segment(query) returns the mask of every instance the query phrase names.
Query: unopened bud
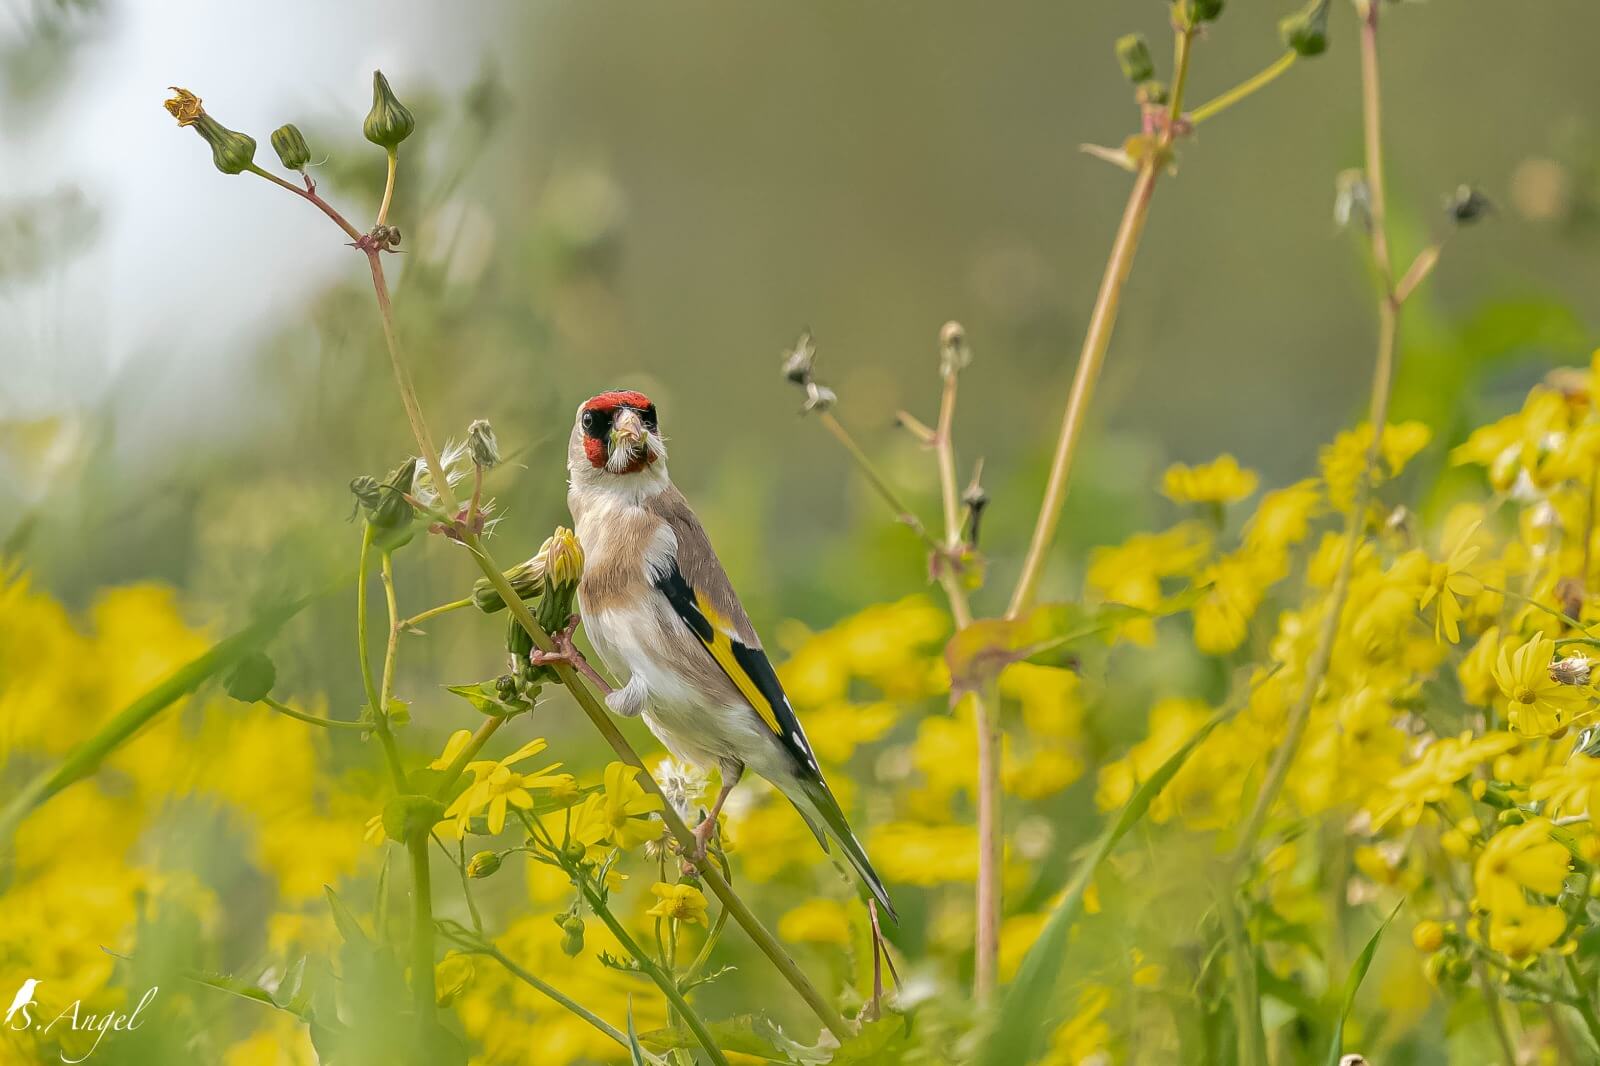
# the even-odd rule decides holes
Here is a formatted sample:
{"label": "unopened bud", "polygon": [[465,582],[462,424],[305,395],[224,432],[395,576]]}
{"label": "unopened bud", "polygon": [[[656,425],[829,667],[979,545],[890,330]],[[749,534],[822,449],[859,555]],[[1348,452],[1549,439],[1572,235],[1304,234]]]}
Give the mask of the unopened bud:
{"label": "unopened bud", "polygon": [[[545,555],[550,543],[549,538],[535,556],[513,568],[504,572],[504,576],[520,599],[531,599],[542,590],[545,568]],[[506,607],[504,599],[488,580],[480,578],[474,583],[472,597],[477,608],[486,613],[494,613]]]}
{"label": "unopened bud", "polygon": [[367,140],[392,151],[414,131],[415,121],[411,112],[398,101],[384,75],[379,71],[373,71],[373,103],[362,129]]}
{"label": "unopened bud", "polygon": [[1322,54],[1327,48],[1327,25],[1329,0],[1311,0],[1305,8],[1281,20],[1279,24],[1280,35],[1286,45],[1299,56],[1308,57]]}
{"label": "unopened bud", "polygon": [[1579,686],[1586,686],[1591,682],[1592,660],[1585,656],[1579,655],[1553,660],[1548,668],[1551,679],[1562,685]]}
{"label": "unopened bud", "polygon": [[941,375],[947,379],[970,365],[971,357],[964,329],[959,322],[949,321],[940,330]]}
{"label": "unopened bud", "polygon": [[1481,191],[1469,185],[1462,184],[1446,199],[1446,210],[1451,219],[1458,224],[1467,224],[1478,220],[1493,209],[1493,204]]}
{"label": "unopened bud", "polygon": [[1137,85],[1149,81],[1154,75],[1154,64],[1147,43],[1140,34],[1128,34],[1118,39],[1115,43],[1116,56],[1123,73],[1128,80]]}
{"label": "unopened bud", "polygon": [[497,440],[490,424],[487,420],[477,419],[470,424],[467,433],[468,452],[474,464],[485,469],[492,468],[500,463],[500,455]]}
{"label": "unopened bud", "polygon": [[561,951],[569,957],[575,957],[582,953],[584,946],[584,938],[581,931],[575,934],[565,934],[561,941]]}
{"label": "unopened bud", "polygon": [[499,870],[503,861],[499,853],[492,851],[480,851],[472,856],[468,862],[466,870],[468,878],[478,879],[487,878]]}
{"label": "unopened bud", "polygon": [[792,383],[806,385],[811,379],[816,356],[816,349],[811,333],[807,330],[801,334],[791,349],[784,353],[782,367],[785,377]]}
{"label": "unopened bud", "polygon": [[508,703],[518,698],[519,694],[519,689],[516,678],[510,674],[503,674],[496,677],[493,682],[496,698]]}
{"label": "unopened bud", "polygon": [[585,845],[577,841],[571,841],[566,844],[563,853],[565,858],[572,863],[579,863],[583,861],[587,852]]}
{"label": "unopened bud", "polygon": [[1445,933],[1444,928],[1438,921],[1424,920],[1414,927],[1412,935],[1413,944],[1421,953],[1430,954],[1439,950],[1444,945]]}
{"label": "unopened bud", "polygon": [[309,149],[303,136],[294,124],[287,124],[272,132],[271,143],[283,166],[289,170],[302,171],[310,159]]}
{"label": "unopened bud", "polygon": [[413,490],[418,460],[412,457],[393,471],[373,493],[369,484],[371,478],[359,478],[352,482],[351,488],[365,508],[370,523],[382,532],[392,532],[409,524],[413,517],[413,508],[405,496]]}
{"label": "unopened bud", "polygon": [[1224,6],[1224,0],[1180,0],[1181,5],[1191,25],[1212,21],[1218,18]]}
{"label": "unopened bud", "polygon": [[573,531],[565,527],[558,526],[542,547],[541,554],[544,559],[544,572],[551,585],[557,589],[576,585],[582,575],[584,564],[583,551]]}
{"label": "unopened bud", "polygon": [[274,664],[266,654],[258,651],[244,655],[225,680],[225,690],[230,697],[241,702],[254,703],[268,696],[274,687],[276,677]]}

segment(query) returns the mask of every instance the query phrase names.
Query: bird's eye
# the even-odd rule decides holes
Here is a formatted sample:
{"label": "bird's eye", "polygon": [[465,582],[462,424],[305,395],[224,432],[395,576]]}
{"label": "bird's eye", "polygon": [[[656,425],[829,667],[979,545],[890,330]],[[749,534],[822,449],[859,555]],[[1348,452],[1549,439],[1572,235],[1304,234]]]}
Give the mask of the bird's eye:
{"label": "bird's eye", "polygon": [[658,428],[658,421],[656,408],[653,403],[644,409],[641,413],[643,423],[650,430],[655,432]]}
{"label": "bird's eye", "polygon": [[581,426],[587,436],[598,439],[605,436],[610,420],[609,412],[594,410],[586,410],[581,417]]}

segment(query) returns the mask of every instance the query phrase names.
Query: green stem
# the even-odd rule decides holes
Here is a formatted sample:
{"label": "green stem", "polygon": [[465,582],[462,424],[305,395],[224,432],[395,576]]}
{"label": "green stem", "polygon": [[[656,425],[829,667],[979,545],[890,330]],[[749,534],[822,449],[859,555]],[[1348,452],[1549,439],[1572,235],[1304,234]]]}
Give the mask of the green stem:
{"label": "green stem", "polygon": [[485,942],[478,950],[494,959],[511,974],[589,1024],[626,1049],[631,1047],[626,1035],[557,989],[532,974],[520,966],[492,944]]}
{"label": "green stem", "polygon": [[606,902],[594,888],[587,874],[581,870],[576,873],[579,885],[591,909],[607,927],[625,951],[631,955],[639,967],[660,989],[673,1009],[677,1011],[706,1054],[716,1066],[728,1066],[728,1062],[703,1021],[678,988],[676,981],[642,949],[626,929],[611,912]]}
{"label": "green stem", "polygon": [[436,986],[434,956],[434,926],[432,910],[431,876],[427,847],[428,835],[425,831],[410,834],[407,844],[413,878],[412,986],[417,1016],[431,1028],[436,1018]]}
{"label": "green stem", "polygon": [[1373,252],[1384,286],[1378,302],[1378,347],[1372,379],[1369,415],[1372,436],[1353,500],[1345,517],[1342,553],[1317,640],[1300,695],[1291,710],[1285,737],[1277,748],[1261,791],[1243,827],[1231,859],[1235,869],[1242,868],[1253,852],[1256,840],[1283,786],[1306,729],[1312,706],[1329,665],[1347,595],[1354,561],[1359,546],[1374,473],[1380,458],[1391,392],[1401,304],[1395,299],[1388,251],[1381,151],[1381,114],[1376,45],[1377,0],[1368,0],[1363,20],[1362,47],[1362,72],[1366,151],[1365,170],[1370,190],[1371,233]]}
{"label": "green stem", "polygon": [[365,733],[373,728],[366,723],[336,720],[318,717],[298,710],[269,696],[262,698],[259,702],[278,713],[297,720],[333,730],[345,730]]}
{"label": "green stem", "polygon": [[[315,205],[332,220],[354,241],[361,241],[362,235],[330,205],[316,194],[313,187],[302,189],[252,164],[246,168],[251,172],[283,188]],[[308,177],[307,184],[311,184]]]}
{"label": "green stem", "polygon": [[1592,1040],[1600,1047],[1600,1014],[1597,1014],[1593,999],[1586,988],[1575,959],[1569,955],[1564,958],[1565,967],[1574,988],[1573,1005],[1583,1020]]}
{"label": "green stem", "polygon": [[385,225],[396,183],[397,171],[397,148],[391,147],[387,149],[387,174],[385,188],[377,218],[377,225]]}
{"label": "green stem", "polygon": [[424,622],[450,612],[472,606],[474,602],[471,596],[434,607],[402,620],[399,628],[403,630],[412,629]]}
{"label": "green stem", "polygon": [[391,778],[397,792],[403,793],[406,789],[404,773],[396,745],[389,727],[386,702],[381,699],[371,670],[368,637],[366,577],[370,571],[369,556],[375,537],[374,527],[368,522],[364,530],[358,567],[357,639],[363,684],[367,697],[374,730],[378,735]]}
{"label": "green stem", "polygon": [[1255,75],[1198,107],[1187,116],[1190,126],[1194,127],[1245,99],[1270,83],[1293,66],[1298,57],[1297,53],[1291,50]]}

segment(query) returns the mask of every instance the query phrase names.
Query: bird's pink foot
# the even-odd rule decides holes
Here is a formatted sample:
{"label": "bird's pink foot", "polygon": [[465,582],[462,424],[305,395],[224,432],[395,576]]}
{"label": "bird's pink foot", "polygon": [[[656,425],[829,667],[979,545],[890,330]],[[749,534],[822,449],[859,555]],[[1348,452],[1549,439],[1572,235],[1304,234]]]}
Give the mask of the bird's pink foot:
{"label": "bird's pink foot", "polygon": [[563,628],[551,634],[555,649],[549,652],[536,647],[529,652],[528,657],[531,664],[537,666],[567,665],[576,670],[592,683],[601,693],[608,696],[614,691],[612,686],[596,671],[574,644],[573,637],[579,621],[579,616],[573,614]]}

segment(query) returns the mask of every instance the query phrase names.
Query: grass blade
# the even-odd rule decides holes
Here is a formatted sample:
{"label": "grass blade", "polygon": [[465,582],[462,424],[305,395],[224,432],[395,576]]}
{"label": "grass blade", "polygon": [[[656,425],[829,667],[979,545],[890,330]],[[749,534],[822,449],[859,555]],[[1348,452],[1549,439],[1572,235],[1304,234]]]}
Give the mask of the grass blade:
{"label": "grass blade", "polygon": [[1080,860],[1068,881],[1065,894],[1025,957],[1002,1003],[999,1016],[985,1044],[979,1060],[982,1066],[1017,1066],[1029,1062],[1045,1035],[1046,1016],[1065,960],[1068,931],[1082,910],[1083,896],[1101,862],[1128,831],[1141,820],[1156,797],[1213,729],[1234,712],[1230,707],[1215,714],[1145,782],[1135,792],[1113,823],[1104,830],[1088,855]]}
{"label": "grass blade", "polygon": [[1345,981],[1343,999],[1336,1022],[1326,1062],[1328,1066],[1338,1066],[1343,1053],[1343,1042],[1344,1026],[1358,990],[1370,966],[1382,936],[1404,903],[1403,898],[1373,934],[1354,963]]}

